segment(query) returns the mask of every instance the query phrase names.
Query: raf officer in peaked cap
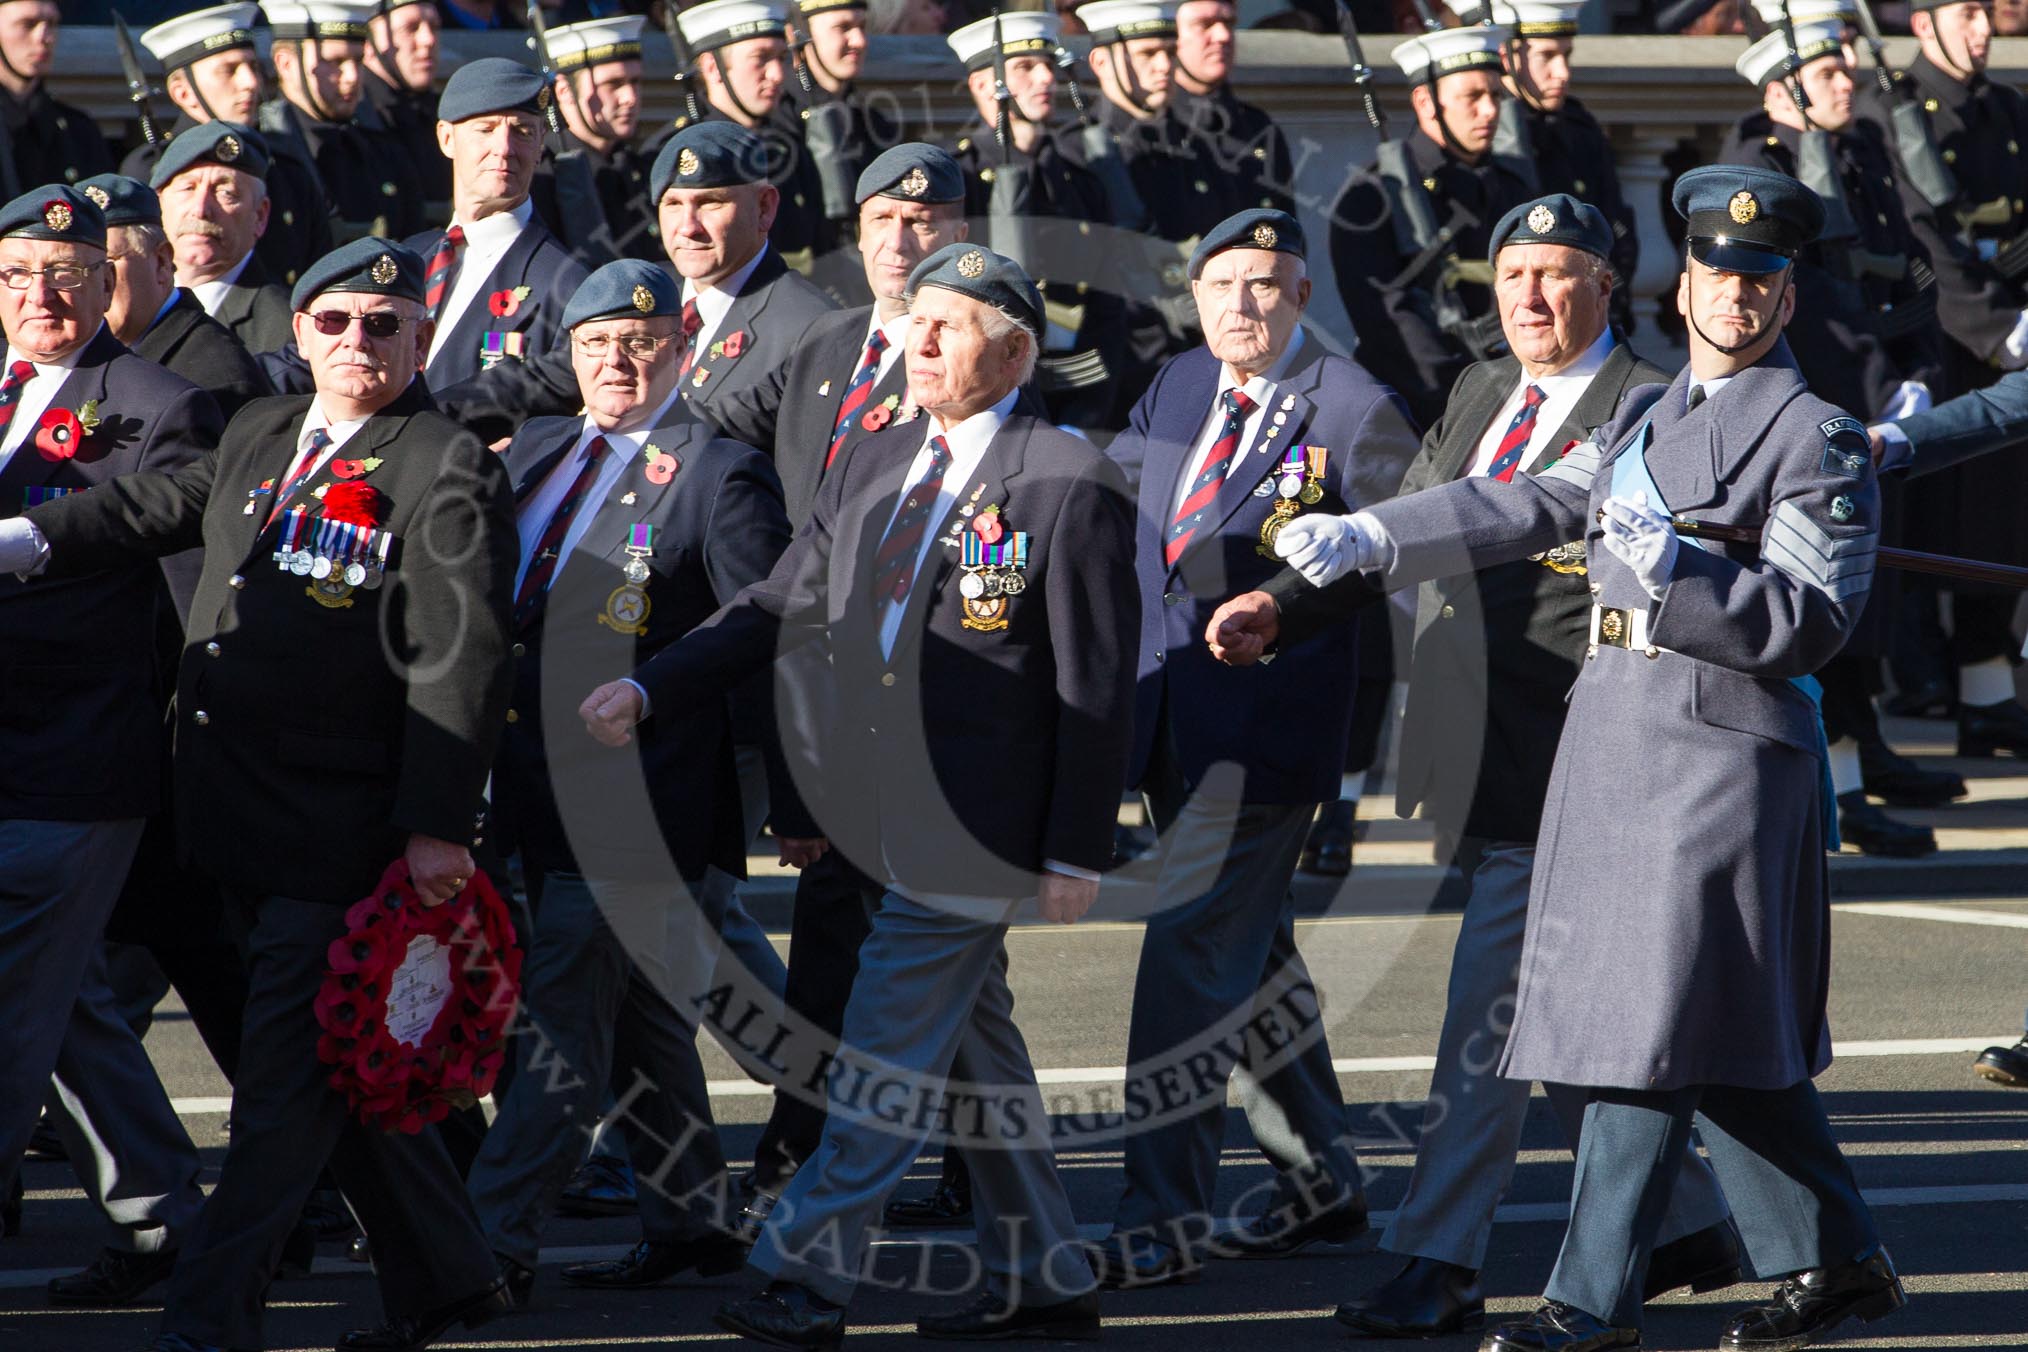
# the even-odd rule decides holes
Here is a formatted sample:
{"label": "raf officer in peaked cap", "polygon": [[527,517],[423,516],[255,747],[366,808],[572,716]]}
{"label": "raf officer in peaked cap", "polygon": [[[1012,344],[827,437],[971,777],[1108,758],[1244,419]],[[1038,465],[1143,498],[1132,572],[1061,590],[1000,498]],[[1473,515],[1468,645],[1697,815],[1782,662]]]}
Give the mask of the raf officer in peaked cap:
{"label": "raf officer in peaked cap", "polygon": [[343,1337],[346,1352],[407,1352],[430,1345],[453,1323],[477,1324],[506,1309],[499,1276],[458,1173],[435,1128],[412,1135],[361,1126],[327,1078],[313,1004],[348,907],[372,891],[391,862],[403,859],[423,905],[441,905],[469,881],[485,818],[483,794],[510,687],[509,618],[517,552],[511,489],[499,458],[431,407],[418,374],[428,336],[422,259],[397,244],[368,236],[321,259],[296,284],[296,337],[315,380],[315,395],[255,401],[237,416],[215,452],[172,474],[140,472],[36,508],[24,521],[0,524],[0,566],[43,569],[49,580],[102,576],[110,566],[205,546],[176,693],[175,800],[184,852],[219,884],[250,974],[230,1144],[218,1184],[178,1259],[158,1349],[259,1348],[263,1305],[277,1253],[326,1159],[372,1238],[387,1324]]}
{"label": "raf officer in peaked cap", "polygon": [[288,288],[270,276],[257,246],[274,224],[277,205],[268,188],[272,163],[260,133],[235,123],[214,121],[188,127],[154,163],[149,182],[161,205],[164,232],[176,254],[176,280],[253,354],[274,352],[291,342],[292,322]]}
{"label": "raf officer in peaked cap", "polygon": [[[159,158],[193,127],[217,121],[251,129],[258,115],[263,82],[255,31],[261,19],[258,5],[238,2],[195,11],[147,29],[138,40],[168,72],[163,88],[179,113],[166,145],[140,146],[121,164],[120,173],[161,186],[152,169]],[[272,207],[256,248],[264,271],[284,287],[292,285],[302,269],[331,250],[333,237],[322,185],[313,163],[303,157],[272,158],[264,145],[265,194]],[[250,351],[269,350],[250,342]]]}
{"label": "raf officer in peaked cap", "polygon": [[[1902,1289],[1811,1080],[1830,1063],[1825,849],[1833,820],[1811,674],[1842,647],[1869,592],[1877,538],[1878,494],[1862,423],[1809,393],[1781,335],[1795,309],[1794,258],[1823,228],[1823,201],[1795,179],[1758,168],[1713,166],[1687,172],[1673,190],[1689,241],[1678,297],[1691,337],[1690,364],[1667,386],[1635,390],[1609,424],[1542,473],[1503,484],[1476,476],[1356,513],[1292,523],[1278,545],[1312,583],[1370,570],[1393,586],[1517,558],[1584,536],[1593,602],[1586,659],[1572,688],[1537,853],[1516,1003],[1500,1074],[1588,1088],[1570,1224],[1541,1307],[1486,1338],[1491,1352],[1636,1348],[1652,1247],[1695,1117],[1756,1273],[1782,1279],[1773,1301],[1733,1317],[1719,1340],[1727,1352],[1801,1347],[1848,1318],[1879,1319],[1904,1303]],[[1679,520],[1752,529],[1758,545],[1721,545],[1678,530]]]}

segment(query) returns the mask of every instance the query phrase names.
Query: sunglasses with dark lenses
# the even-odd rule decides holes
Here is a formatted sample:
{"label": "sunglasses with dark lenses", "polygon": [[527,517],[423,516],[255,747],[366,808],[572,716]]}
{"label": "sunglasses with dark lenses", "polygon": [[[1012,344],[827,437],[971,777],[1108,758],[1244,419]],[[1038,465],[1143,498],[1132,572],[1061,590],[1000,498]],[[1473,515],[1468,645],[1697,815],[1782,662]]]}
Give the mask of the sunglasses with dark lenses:
{"label": "sunglasses with dark lenses", "polygon": [[355,320],[361,324],[366,335],[375,339],[389,339],[398,334],[407,320],[393,312],[379,311],[356,315],[340,311],[321,311],[310,315],[317,332],[326,336],[337,336],[345,333]]}

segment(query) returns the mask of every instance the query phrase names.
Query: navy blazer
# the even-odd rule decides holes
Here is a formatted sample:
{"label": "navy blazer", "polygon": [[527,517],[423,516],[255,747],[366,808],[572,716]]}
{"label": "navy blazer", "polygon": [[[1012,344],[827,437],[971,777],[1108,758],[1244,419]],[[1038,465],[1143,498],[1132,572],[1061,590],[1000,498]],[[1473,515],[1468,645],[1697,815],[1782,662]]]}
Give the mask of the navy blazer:
{"label": "navy blazer", "polygon": [[[561,324],[564,309],[588,272],[533,213],[528,222],[493,268],[424,371],[431,390],[445,390],[480,374],[482,354],[492,339],[520,343],[520,355],[503,358],[525,363],[561,348],[567,335]],[[439,228],[413,236],[404,243],[428,262],[446,232]],[[526,286],[529,294],[514,302],[512,315],[494,316],[488,298]]]}
{"label": "navy blazer", "polygon": [[672,716],[764,668],[781,651],[827,636],[836,675],[837,714],[828,747],[855,773],[857,793],[833,795],[823,826],[839,849],[908,893],[1007,898],[1032,896],[1045,859],[1096,870],[1109,866],[1120,785],[1128,752],[1137,600],[1131,569],[1132,519],[1119,471],[1085,441],[1028,415],[1009,416],[960,499],[976,509],[998,505],[1007,530],[1030,533],[1026,589],[1008,603],[1004,629],[969,628],[959,585],[959,538],[973,517],[960,509],[933,523],[936,542],[908,595],[892,655],[882,656],[879,639],[884,612],[871,595],[871,567],[925,433],[920,423],[891,428],[854,444],[824,478],[813,514],[769,577],[634,673],[652,699],[652,721]]}
{"label": "navy blazer", "polygon": [[1165,542],[1181,482],[1219,382],[1220,363],[1203,345],[1175,358],[1160,371],[1108,452],[1125,469],[1139,499],[1135,556],[1142,611],[1134,748],[1128,787],[1143,781],[1160,737],[1169,738],[1185,781],[1194,789],[1226,761],[1238,769],[1217,774],[1217,791],[1257,803],[1317,802],[1336,796],[1348,742],[1358,645],[1357,625],[1340,626],[1283,651],[1274,663],[1247,668],[1226,667],[1211,656],[1202,639],[1209,617],[1224,599],[1257,588],[1281,569],[1281,560],[1260,554],[1261,531],[1276,501],[1277,469],[1291,444],[1325,447],[1324,499],[1302,510],[1344,514],[1392,496],[1420,444],[1404,402],[1355,361],[1329,353],[1307,333],[1238,467],[1229,473],[1208,518],[1173,567],[1165,563]]}
{"label": "navy blazer", "polygon": [[[0,817],[49,820],[106,820],[144,817],[160,807],[165,728],[162,716],[173,674],[157,664],[159,608],[167,604],[162,572],[150,558],[107,560],[91,570],[29,579],[0,574]],[[76,411],[95,400],[100,421],[68,459],[48,459],[36,448],[32,429],[0,472],[0,517],[12,517],[55,494],[83,500],[120,474],[177,469],[205,454],[222,436],[223,418],[209,393],[131,352],[103,327],[59,387],[48,408]]]}
{"label": "navy blazer", "polygon": [[[762,452],[716,436],[678,402],[666,422],[648,434],[645,442],[677,459],[675,478],[658,485],[646,476],[644,456],[626,470],[603,499],[580,506],[587,529],[552,578],[533,618],[516,629],[514,693],[494,776],[494,813],[502,843],[539,869],[605,874],[657,863],[653,842],[664,843],[680,877],[696,879],[708,865],[741,874],[748,832],[741,818],[727,696],[687,701],[678,716],[650,720],[630,747],[614,751],[586,738],[576,709],[585,692],[611,675],[646,661],[769,573],[791,537],[778,479]],[[584,421],[575,417],[538,419],[524,425],[505,455],[518,500],[525,500],[576,444]],[[637,617],[624,571],[631,530],[644,522],[654,528],[645,585],[646,612]]]}

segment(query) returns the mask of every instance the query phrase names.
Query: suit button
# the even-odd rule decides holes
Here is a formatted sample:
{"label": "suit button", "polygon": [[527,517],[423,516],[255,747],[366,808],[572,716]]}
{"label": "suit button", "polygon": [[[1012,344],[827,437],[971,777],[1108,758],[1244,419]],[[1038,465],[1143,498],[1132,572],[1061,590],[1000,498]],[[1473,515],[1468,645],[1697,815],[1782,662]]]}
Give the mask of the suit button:
{"label": "suit button", "polygon": [[199,726],[208,726],[210,719],[208,713],[203,710],[198,710],[193,713],[193,722]]}
{"label": "suit button", "polygon": [[483,844],[484,836],[474,836],[471,842],[472,847],[478,847]]}
{"label": "suit button", "polygon": [[236,574],[229,578],[228,585],[235,590],[243,590],[246,584],[246,580],[244,576]]}
{"label": "suit button", "polygon": [[892,672],[884,672],[881,677],[880,680],[883,687],[891,687],[895,685],[896,681],[896,675]]}
{"label": "suit button", "polygon": [[1166,605],[1175,605],[1182,604],[1187,598],[1180,594],[1172,592],[1165,592],[1163,599]]}
{"label": "suit button", "polygon": [[218,657],[222,651],[221,645],[215,641],[210,641],[205,644],[204,650],[207,655],[213,657]]}
{"label": "suit button", "polygon": [[1156,663],[1161,664],[1165,662],[1166,652],[1159,651],[1154,655]]}
{"label": "suit button", "polygon": [[512,645],[511,653],[513,657],[518,658],[525,656],[526,652],[525,645],[518,642]]}
{"label": "suit button", "polygon": [[505,721],[511,724],[518,722],[519,716],[518,711],[510,708],[506,713],[505,717]]}
{"label": "suit button", "polygon": [[1441,618],[1448,620],[1455,618],[1455,611],[1453,606],[1449,604],[1445,604],[1441,609],[1439,613]]}

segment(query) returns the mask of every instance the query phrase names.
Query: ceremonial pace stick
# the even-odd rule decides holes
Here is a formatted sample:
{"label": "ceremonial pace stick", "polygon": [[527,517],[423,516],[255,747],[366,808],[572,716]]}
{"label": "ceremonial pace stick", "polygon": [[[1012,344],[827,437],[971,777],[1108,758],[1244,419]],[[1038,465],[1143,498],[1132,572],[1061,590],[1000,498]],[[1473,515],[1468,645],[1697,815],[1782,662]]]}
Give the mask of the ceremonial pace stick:
{"label": "ceremonial pace stick", "polygon": [[[1877,564],[1901,570],[2019,589],[2028,590],[2028,568],[1882,546],[1877,553]],[[1728,543],[1759,545],[1762,533],[1758,528],[1715,524],[1677,517],[1670,522],[1680,534],[1695,538],[1706,538]]]}

